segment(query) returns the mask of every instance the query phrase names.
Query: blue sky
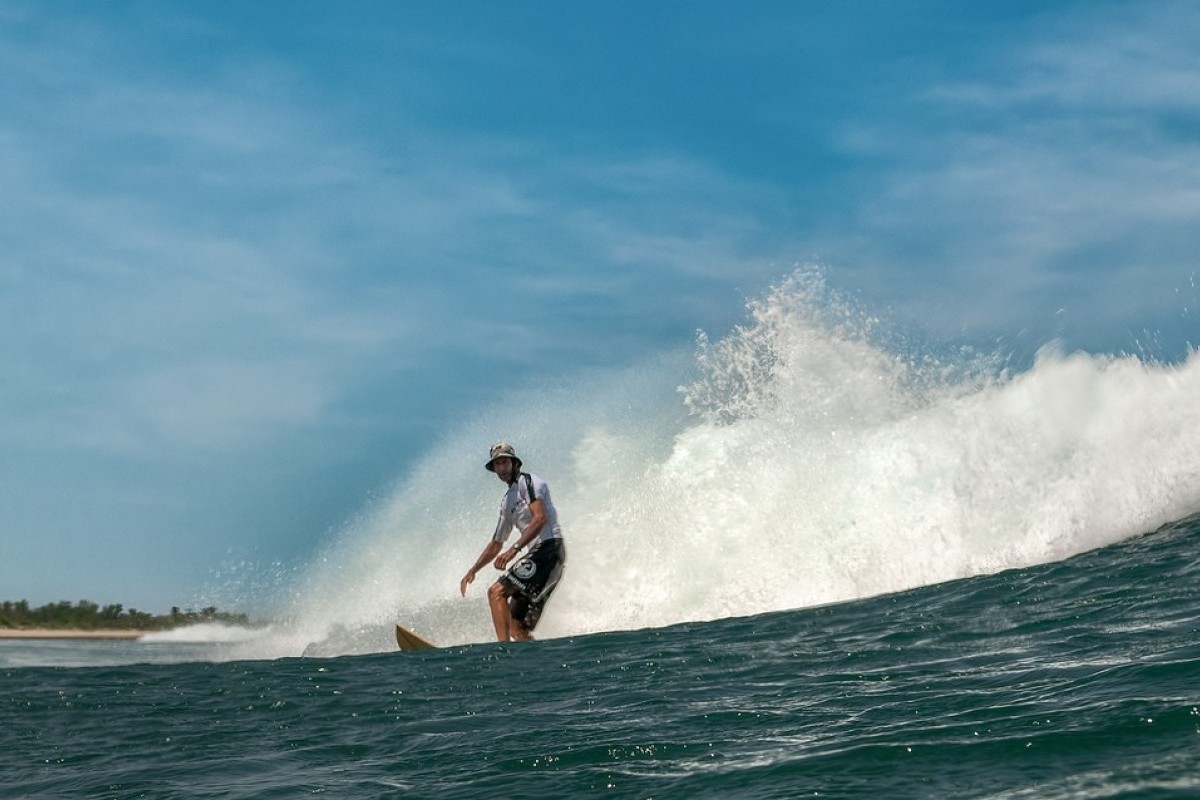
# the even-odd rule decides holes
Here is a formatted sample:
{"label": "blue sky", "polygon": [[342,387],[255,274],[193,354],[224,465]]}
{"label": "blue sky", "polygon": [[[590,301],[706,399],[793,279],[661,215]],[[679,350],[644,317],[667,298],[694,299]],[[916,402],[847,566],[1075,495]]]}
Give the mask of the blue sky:
{"label": "blue sky", "polygon": [[189,600],[230,562],[300,562],[460,418],[495,402],[497,391],[691,346],[698,328],[718,336],[741,319],[744,304],[802,263],[822,265],[831,283],[934,342],[1000,345],[1022,354],[1053,338],[1072,348],[1179,358],[1198,340],[1195,277],[1200,241],[1200,9],[1189,3],[683,3],[40,3],[0,1],[0,534],[0,597],[38,602],[85,598],[160,610]]}

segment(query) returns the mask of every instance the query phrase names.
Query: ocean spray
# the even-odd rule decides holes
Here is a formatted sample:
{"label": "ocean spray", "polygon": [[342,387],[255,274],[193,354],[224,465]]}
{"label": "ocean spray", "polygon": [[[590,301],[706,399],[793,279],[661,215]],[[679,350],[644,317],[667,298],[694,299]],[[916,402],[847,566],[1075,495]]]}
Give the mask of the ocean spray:
{"label": "ocean spray", "polygon": [[825,286],[820,274],[806,269],[791,276],[748,307],[747,321],[714,343],[702,335],[695,355],[665,354],[624,370],[585,372],[550,388],[516,395],[466,421],[420,459],[391,495],[353,520],[288,589],[287,622],[242,650],[247,656],[295,655],[316,644],[324,654],[388,649],[392,621],[402,621],[442,644],[489,640],[491,631],[483,593],[493,577],[486,568],[463,600],[457,583],[490,536],[502,487],[481,465],[489,444],[502,438],[515,444],[528,469],[548,479],[571,554],[566,576],[537,632],[543,637],[656,626],[830,603],[1063,558],[1146,532],[1200,509],[1200,356],[1175,365],[1043,348],[1030,368],[1011,373],[999,359],[960,351],[949,357],[904,346],[880,323]]}

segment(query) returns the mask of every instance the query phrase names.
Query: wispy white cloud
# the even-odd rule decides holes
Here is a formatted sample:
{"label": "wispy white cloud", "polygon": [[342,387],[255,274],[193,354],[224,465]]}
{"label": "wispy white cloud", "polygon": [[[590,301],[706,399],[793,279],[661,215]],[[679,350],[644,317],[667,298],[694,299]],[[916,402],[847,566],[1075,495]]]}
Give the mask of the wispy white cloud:
{"label": "wispy white cloud", "polygon": [[[547,372],[572,348],[576,361],[611,358],[613,348],[638,351],[637,338],[660,335],[664,322],[690,332],[707,285],[727,282],[731,270],[766,280],[773,269],[753,244],[763,229],[750,211],[730,212],[727,194],[768,207],[771,190],[721,173],[702,161],[674,157],[583,159],[547,142],[437,129],[417,120],[386,148],[328,117],[307,98],[300,78],[287,64],[232,56],[184,79],[137,58],[136,39],[117,29],[69,19],[49,33],[49,21],[34,13],[29,37],[8,31],[2,94],[35,113],[0,124],[0,166],[7,187],[0,214],[12,232],[3,265],[2,323],[14,345],[0,354],[8,373],[26,378],[0,395],[26,422],[0,432],[10,445],[27,439],[95,450],[110,442],[117,452],[258,447],[264,433],[322,424],[341,402],[379,382],[379,371],[438,370],[448,352]],[[721,296],[729,318],[737,313],[737,298]],[[605,330],[601,340],[581,320]]]}
{"label": "wispy white cloud", "polygon": [[[78,75],[77,51],[42,47],[3,83],[8,97],[33,73],[35,94],[41,86],[73,85],[68,98],[56,97],[49,113],[5,122],[0,137],[0,162],[6,189],[0,204],[7,244],[0,268],[0,315],[7,345],[0,353],[6,375],[17,378],[2,393],[0,437],[10,446],[164,452],[164,448],[239,448],[262,442],[262,432],[311,423],[338,397],[348,356],[368,356],[416,332],[402,315],[356,314],[326,299],[313,275],[339,266],[339,255],[324,234],[308,234],[292,226],[323,216],[320,201],[287,199],[287,192],[334,186],[354,167],[336,147],[327,147],[285,103],[268,106],[236,90],[194,89],[166,86],[151,76],[128,80],[95,69]],[[88,40],[95,63],[106,63],[96,52],[102,37]]]}
{"label": "wispy white cloud", "polygon": [[[900,269],[913,277],[892,294],[899,306],[920,309],[925,321],[944,330],[999,331],[1026,324],[1048,336],[1055,333],[1054,309],[1089,310],[1071,318],[1072,333],[1087,339],[1107,329],[1125,336],[1155,316],[1173,325],[1177,290],[1195,270],[1200,234],[1194,224],[1200,204],[1200,146],[1188,131],[1200,130],[1200,70],[1191,54],[1200,16],[1186,3],[1168,9],[1123,5],[1084,15],[1077,10],[1037,18],[1024,41],[1007,40],[979,56],[974,78],[953,77],[921,90],[909,102],[913,115],[858,123],[844,130],[846,151],[884,159],[890,167],[872,197],[858,207],[847,228],[831,231],[820,248],[840,255],[884,286],[880,272]],[[942,301],[948,292],[959,298],[953,305]]]}

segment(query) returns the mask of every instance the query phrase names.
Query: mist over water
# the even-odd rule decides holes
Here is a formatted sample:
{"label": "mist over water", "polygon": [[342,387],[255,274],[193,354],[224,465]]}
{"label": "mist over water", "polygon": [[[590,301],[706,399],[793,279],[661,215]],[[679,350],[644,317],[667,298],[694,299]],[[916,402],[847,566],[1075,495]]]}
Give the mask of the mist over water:
{"label": "mist over water", "polygon": [[391,624],[399,620],[442,645],[489,640],[492,634],[484,594],[494,575],[486,568],[462,599],[457,584],[490,536],[503,486],[481,467],[490,443],[503,439],[515,444],[528,469],[549,481],[571,554],[566,575],[538,631],[541,638],[736,616],[840,601],[1063,558],[1140,534],[1200,509],[1200,356],[1175,365],[1043,348],[1029,369],[1009,372],[1001,360],[961,351],[950,357],[901,346],[884,326],[825,287],[819,274],[802,270],[748,306],[747,322],[716,342],[701,336],[696,353],[660,356],[625,370],[584,374],[544,392],[520,394],[467,420],[416,463],[390,496],[363,512],[288,589],[284,624],[234,650],[246,658],[298,655],[313,643],[320,654],[392,649]]}

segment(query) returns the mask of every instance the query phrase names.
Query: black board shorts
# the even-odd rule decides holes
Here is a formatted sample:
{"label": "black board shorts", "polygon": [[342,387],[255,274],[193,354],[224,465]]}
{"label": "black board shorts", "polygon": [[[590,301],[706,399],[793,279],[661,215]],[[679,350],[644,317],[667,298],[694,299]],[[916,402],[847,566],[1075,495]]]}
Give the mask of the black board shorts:
{"label": "black board shorts", "polygon": [[532,631],[536,626],[547,602],[560,580],[566,561],[566,547],[561,537],[544,541],[519,560],[499,579],[500,583],[512,590],[509,602],[514,618],[521,621],[527,630]]}

